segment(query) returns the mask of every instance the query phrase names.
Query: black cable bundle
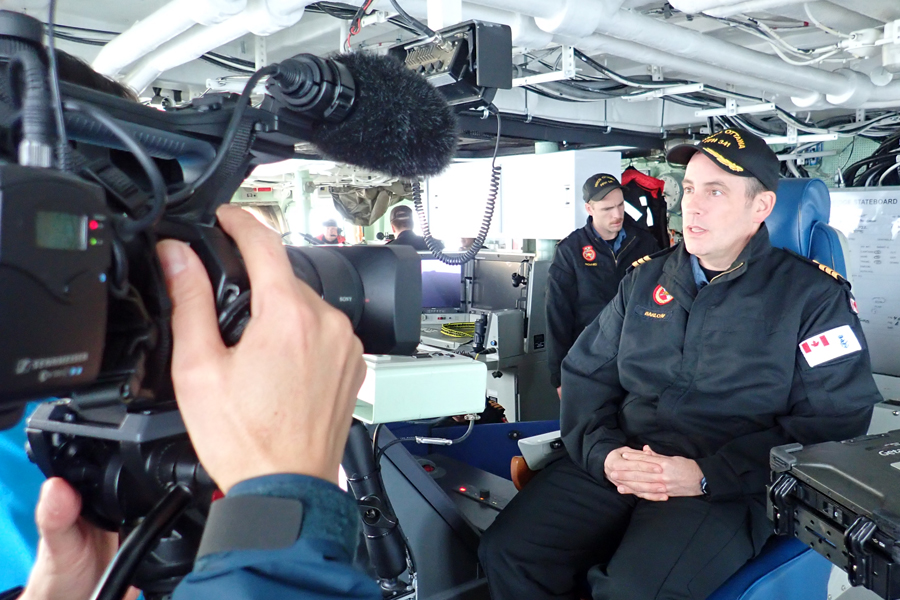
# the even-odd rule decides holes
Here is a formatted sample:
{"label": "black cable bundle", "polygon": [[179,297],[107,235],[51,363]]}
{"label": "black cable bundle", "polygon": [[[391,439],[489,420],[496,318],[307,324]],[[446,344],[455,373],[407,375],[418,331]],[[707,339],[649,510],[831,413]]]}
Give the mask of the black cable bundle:
{"label": "black cable bundle", "polygon": [[887,138],[882,143],[871,156],[853,163],[842,172],[843,179],[847,187],[863,187],[900,185],[900,143],[900,130]]}

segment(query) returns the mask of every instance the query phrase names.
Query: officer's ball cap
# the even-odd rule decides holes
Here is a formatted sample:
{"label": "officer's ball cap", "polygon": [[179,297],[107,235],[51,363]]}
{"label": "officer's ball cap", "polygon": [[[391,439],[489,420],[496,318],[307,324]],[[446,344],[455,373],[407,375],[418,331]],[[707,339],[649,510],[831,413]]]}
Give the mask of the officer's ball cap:
{"label": "officer's ball cap", "polygon": [[674,147],[667,154],[667,162],[679,165],[687,165],[693,155],[701,150],[718,166],[727,172],[741,177],[756,177],[768,191],[776,191],[779,180],[780,165],[777,157],[762,138],[746,130],[738,128],[730,128],[705,137],[698,145],[685,144]]}
{"label": "officer's ball cap", "polygon": [[335,219],[329,219],[325,221],[322,224],[323,227],[337,227],[338,225]]}
{"label": "officer's ball cap", "polygon": [[583,186],[583,197],[585,202],[602,200],[607,194],[616,189],[621,189],[622,187],[617,178],[612,175],[604,173],[598,173],[588,178]]}

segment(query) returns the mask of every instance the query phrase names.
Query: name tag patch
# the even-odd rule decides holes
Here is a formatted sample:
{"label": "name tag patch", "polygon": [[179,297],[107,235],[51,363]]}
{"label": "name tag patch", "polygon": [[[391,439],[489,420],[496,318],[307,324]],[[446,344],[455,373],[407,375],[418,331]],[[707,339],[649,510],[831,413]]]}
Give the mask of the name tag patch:
{"label": "name tag patch", "polygon": [[810,367],[814,367],[825,362],[850,354],[861,351],[861,345],[850,326],[845,325],[827,331],[823,333],[809,338],[799,344],[800,350]]}
{"label": "name tag patch", "polygon": [[651,305],[647,306],[635,305],[634,310],[635,314],[647,320],[660,321],[669,319],[671,311],[664,311],[657,307]]}

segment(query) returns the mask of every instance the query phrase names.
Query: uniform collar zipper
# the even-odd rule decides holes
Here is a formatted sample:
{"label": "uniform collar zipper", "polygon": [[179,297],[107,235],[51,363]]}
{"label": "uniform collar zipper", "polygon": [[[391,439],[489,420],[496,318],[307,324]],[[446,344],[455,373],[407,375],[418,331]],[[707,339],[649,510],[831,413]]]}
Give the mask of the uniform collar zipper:
{"label": "uniform collar zipper", "polygon": [[733,272],[740,268],[745,264],[742,262],[735,267],[716,276],[708,283],[712,283],[719,278],[723,276]]}
{"label": "uniform collar zipper", "polygon": [[618,255],[614,251],[610,246],[610,249],[613,255],[615,265],[617,266],[619,262],[619,257],[623,255],[625,250],[635,241],[633,237],[624,247],[620,248]]}

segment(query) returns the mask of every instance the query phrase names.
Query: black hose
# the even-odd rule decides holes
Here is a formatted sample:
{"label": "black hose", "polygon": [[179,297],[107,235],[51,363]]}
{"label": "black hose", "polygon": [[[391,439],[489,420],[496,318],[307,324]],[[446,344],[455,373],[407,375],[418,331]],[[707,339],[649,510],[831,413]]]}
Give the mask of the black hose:
{"label": "black hose", "polygon": [[175,486],[157,504],[128,536],[105,571],[90,600],[119,600],[123,597],[133,578],[134,574],[146,555],[155,545],[163,534],[170,529],[193,500],[191,492],[183,486]]}
{"label": "black hose", "polygon": [[414,18],[403,10],[403,9],[399,4],[397,0],[390,0],[391,4],[401,17],[405,21],[424,35],[431,37],[436,36],[435,32],[421,22]]}
{"label": "black hose", "polygon": [[[44,66],[37,54],[37,51],[29,47],[23,47],[10,59],[9,68],[11,75],[16,74],[21,85],[19,95],[21,109],[20,111],[23,141],[28,142],[29,146],[20,146],[19,163],[26,165],[47,167],[51,166],[51,155],[53,136],[51,129],[49,94]],[[22,155],[22,147],[45,147],[46,157],[42,161],[34,156],[30,157]]]}
{"label": "black hose", "polygon": [[62,100],[59,84],[59,74],[55,42],[55,18],[56,0],[50,0],[49,4],[47,30],[48,36],[48,61],[51,98],[56,127],[57,165],[63,171],[71,171],[71,164],[69,156],[69,149],[65,127]]}
{"label": "black hose", "polygon": [[156,224],[160,219],[166,206],[166,183],[156,164],[144,148],[104,111],[92,106],[68,100],[64,104],[66,109],[84,113],[103,126],[117,137],[134,156],[146,173],[152,187],[153,194],[150,206],[143,216],[137,219],[119,219],[116,223],[118,233],[126,240],[135,234]]}
{"label": "black hose", "polygon": [[238,131],[240,122],[249,103],[251,94],[256,85],[262,77],[278,72],[278,65],[269,65],[258,70],[250,77],[238,101],[217,152],[215,159],[209,164],[204,172],[195,180],[169,198],[169,203],[174,205],[189,199],[217,170],[224,160],[228,149],[233,142]]}

